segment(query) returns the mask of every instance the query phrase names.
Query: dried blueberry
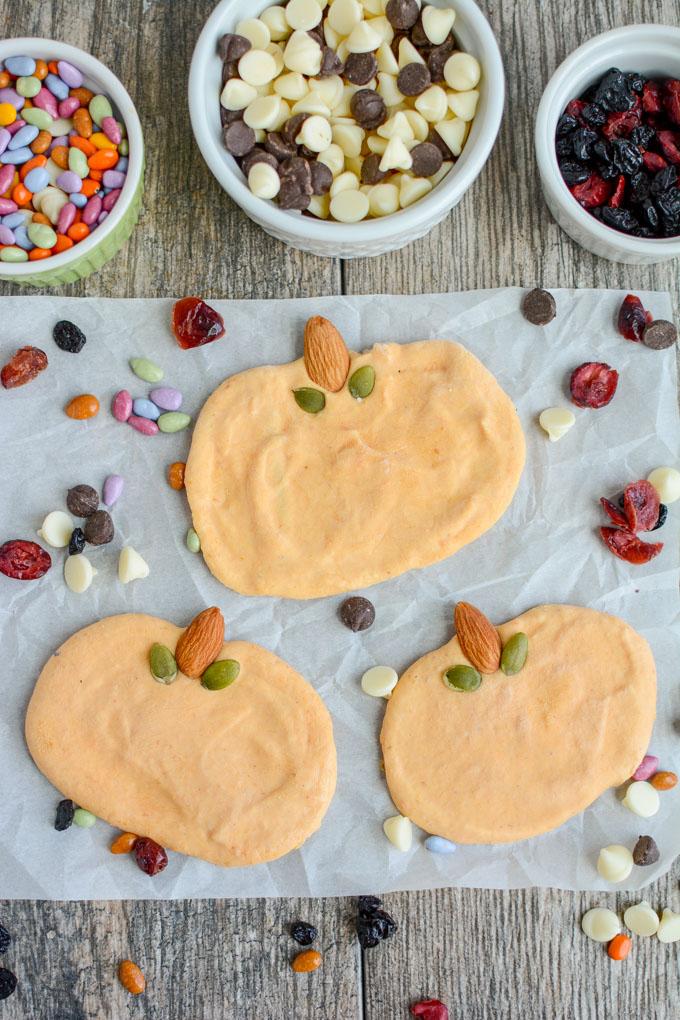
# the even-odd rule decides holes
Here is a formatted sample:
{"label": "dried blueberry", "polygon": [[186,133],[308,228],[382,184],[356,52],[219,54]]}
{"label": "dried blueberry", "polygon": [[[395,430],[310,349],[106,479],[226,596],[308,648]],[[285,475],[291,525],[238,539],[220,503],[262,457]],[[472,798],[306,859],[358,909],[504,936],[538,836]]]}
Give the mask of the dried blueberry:
{"label": "dried blueberry", "polygon": [[659,515],[656,523],[651,530],[653,531],[657,530],[663,526],[666,522],[668,513],[668,507],[666,504],[660,503],[659,508]]}
{"label": "dried blueberry", "polygon": [[641,168],[643,161],[642,154],[637,146],[632,143],[628,140],[623,138],[616,138],[611,142],[613,153],[613,162],[621,172],[631,175]]}
{"label": "dried blueberry", "polygon": [[555,144],[555,148],[558,160],[569,159],[573,153],[570,136],[559,138],[557,138]]}
{"label": "dried blueberry", "polygon": [[558,120],[556,131],[556,137],[561,138],[566,137],[579,127],[578,122],[575,117],[565,113]]}
{"label": "dried blueberry", "polygon": [[621,112],[631,109],[635,104],[635,99],[631,92],[625,74],[619,69],[612,67],[602,78],[595,88],[592,100],[609,112]]}
{"label": "dried blueberry", "polygon": [[572,136],[572,144],[575,158],[581,162],[588,162],[592,157],[593,146],[598,142],[598,134],[589,128],[578,128]]}
{"label": "dried blueberry", "polygon": [[643,124],[633,128],[629,139],[635,144],[645,149],[649,147],[649,145],[655,136],[655,131],[653,127],[649,125]]}
{"label": "dried blueberry", "polygon": [[671,188],[676,186],[678,175],[677,167],[673,165],[669,165],[655,174],[650,187],[651,194],[657,196]]}
{"label": "dried blueberry", "polygon": [[629,191],[631,201],[636,202],[642,202],[648,197],[650,188],[650,183],[648,175],[643,170],[631,176]]}
{"label": "dried blueberry", "polygon": [[659,216],[658,211],[651,199],[645,199],[640,204],[639,215],[642,222],[642,226],[649,228],[654,231],[658,231],[659,221]]}
{"label": "dried blueberry", "polygon": [[622,232],[631,233],[640,227],[639,221],[634,217],[630,211],[624,208],[613,208],[606,206],[602,208],[602,221],[607,225]]}
{"label": "dried blueberry", "polygon": [[397,925],[393,918],[385,911],[381,909],[381,900],[374,896],[361,896],[358,901],[358,910],[356,922],[357,935],[362,949],[372,948],[378,945],[380,941],[392,937],[396,931]]}
{"label": "dried blueberry", "polygon": [[71,827],[76,808],[76,804],[71,799],[64,799],[58,803],[54,828],[58,831],[64,831]]}
{"label": "dried blueberry", "polygon": [[61,350],[72,353],[80,353],[86,342],[86,338],[83,332],[74,324],[67,320],[61,320],[54,325],[53,333],[53,337],[56,344]]}
{"label": "dried blueberry", "polygon": [[17,986],[17,978],[12,972],[4,968],[0,968],[0,1000],[6,999],[13,994]]}
{"label": "dried blueberry", "polygon": [[290,935],[297,943],[303,946],[311,946],[318,936],[318,932],[315,926],[297,919],[290,926]]}
{"label": "dried blueberry", "polygon": [[589,124],[596,127],[604,125],[607,119],[607,115],[602,107],[595,103],[590,103],[585,106],[582,112],[583,119]]}
{"label": "dried blueberry", "polygon": [[563,178],[568,185],[571,186],[584,182],[590,177],[590,170],[582,164],[574,161],[565,161],[560,164],[560,170]]}
{"label": "dried blueberry", "polygon": [[680,188],[672,188],[657,197],[657,207],[661,215],[664,235],[667,236],[674,236],[680,233]]}
{"label": "dried blueberry", "polygon": [[9,947],[11,943],[11,935],[4,926],[0,924],[0,954],[5,953]]}
{"label": "dried blueberry", "polygon": [[83,552],[85,545],[85,536],[83,530],[78,527],[74,529],[71,535],[68,548],[69,555],[76,555]]}

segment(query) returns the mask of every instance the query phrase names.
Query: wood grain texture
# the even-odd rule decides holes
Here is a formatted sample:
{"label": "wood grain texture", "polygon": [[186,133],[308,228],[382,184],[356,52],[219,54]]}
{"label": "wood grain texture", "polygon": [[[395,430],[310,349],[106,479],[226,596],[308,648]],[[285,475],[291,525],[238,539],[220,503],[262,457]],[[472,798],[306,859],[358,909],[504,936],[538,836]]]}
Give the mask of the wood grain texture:
{"label": "wood grain texture", "polygon": [[[443,889],[434,893],[391,895],[385,902],[401,924],[394,942],[360,956],[351,929],[352,904],[348,900],[214,901],[90,903],[0,902],[0,919],[17,939],[2,963],[17,971],[21,988],[0,1006],[2,1020],[238,1020],[246,1016],[262,1020],[395,1020],[408,1016],[408,1004],[424,996],[441,997],[450,1007],[452,1020],[639,1020],[669,1020],[680,1015],[677,948],[638,938],[628,963],[612,964],[603,948],[584,939],[577,924],[583,911],[596,903],[621,909],[631,901],[624,895],[583,896],[557,891],[530,890],[510,893]],[[508,93],[504,126],[488,166],[457,209],[433,233],[399,253],[342,264],[298,253],[263,235],[220,190],[201,159],[187,124],[186,74],[193,45],[214,0],[44,0],[31,4],[0,4],[0,31],[3,36],[36,35],[67,39],[96,54],[122,78],[139,106],[148,148],[145,212],[129,244],[104,271],[64,291],[75,295],[162,296],[194,292],[217,297],[288,297],[345,293],[447,291],[508,285],[667,288],[677,301],[676,264],[639,268],[611,264],[581,251],[553,222],[542,200],[533,154],[532,123],[542,89],[557,64],[587,37],[616,25],[647,21],[680,23],[676,0],[480,0],[499,38],[506,65]],[[318,925],[325,957],[323,969],[314,976],[294,979],[288,963],[295,946],[283,930],[298,915]],[[128,955],[146,970],[149,991],[138,1001],[125,996],[114,977],[117,963]],[[679,865],[643,894],[654,906],[680,908]],[[17,290],[0,282],[0,296]]]}

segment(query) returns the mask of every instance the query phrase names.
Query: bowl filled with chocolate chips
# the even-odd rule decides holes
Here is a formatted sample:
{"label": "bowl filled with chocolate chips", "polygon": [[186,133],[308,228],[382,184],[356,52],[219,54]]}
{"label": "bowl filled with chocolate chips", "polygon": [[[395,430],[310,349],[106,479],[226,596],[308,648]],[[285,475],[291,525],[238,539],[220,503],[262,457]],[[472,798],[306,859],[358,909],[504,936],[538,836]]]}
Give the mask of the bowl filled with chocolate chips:
{"label": "bowl filled with chocolate chips", "polygon": [[206,24],[194,50],[190,74],[189,98],[192,126],[201,152],[220,185],[263,230],[296,248],[331,257],[376,255],[402,247],[426,233],[449,213],[476,179],[489,156],[499,130],[504,102],[504,76],[500,53],[490,26],[473,0],[329,0],[295,0],[267,6],[236,0],[221,0]]}

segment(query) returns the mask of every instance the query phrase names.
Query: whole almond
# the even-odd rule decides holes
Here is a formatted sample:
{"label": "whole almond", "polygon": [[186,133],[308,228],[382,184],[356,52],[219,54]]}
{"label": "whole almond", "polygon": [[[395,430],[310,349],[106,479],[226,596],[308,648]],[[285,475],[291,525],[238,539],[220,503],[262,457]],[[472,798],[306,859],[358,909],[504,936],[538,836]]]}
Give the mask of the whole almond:
{"label": "whole almond", "polygon": [[182,634],[176,644],[175,656],[178,668],[187,676],[193,678],[200,678],[209,665],[215,661],[224,644],[224,621],[221,611],[216,607],[211,607],[198,614]]}
{"label": "whole almond", "polygon": [[481,611],[467,602],[458,602],[455,608],[454,619],[458,639],[463,652],[470,662],[480,673],[491,674],[499,670],[502,647],[500,637],[496,629]]}
{"label": "whole almond", "polygon": [[343,339],[336,327],[326,317],[314,316],[308,320],[305,328],[304,343],[304,361],[307,372],[312,381],[327,391],[336,392],[342,389],[348,375],[350,364],[350,355]]}

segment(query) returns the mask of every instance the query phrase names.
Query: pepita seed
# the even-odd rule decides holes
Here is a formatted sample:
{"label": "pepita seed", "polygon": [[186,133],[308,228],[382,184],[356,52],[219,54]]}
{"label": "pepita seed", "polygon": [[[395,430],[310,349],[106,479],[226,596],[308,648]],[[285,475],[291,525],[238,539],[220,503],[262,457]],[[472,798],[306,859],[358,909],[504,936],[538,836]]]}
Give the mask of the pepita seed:
{"label": "pepita seed", "polygon": [[457,665],[447,669],[443,675],[443,682],[449,689],[457,691],[470,692],[478,690],[481,685],[482,679],[481,675],[477,670],[470,666],[464,665]]}
{"label": "pepita seed", "polygon": [[177,664],[174,656],[169,648],[159,643],[154,643],[149,654],[149,662],[152,675],[158,682],[168,685],[174,682],[177,676]]}
{"label": "pepita seed", "polygon": [[209,690],[221,690],[229,686],[235,681],[239,674],[240,670],[240,665],[238,661],[231,659],[214,661],[204,672],[201,681],[202,685]]}
{"label": "pepita seed", "polygon": [[301,387],[293,391],[294,398],[299,407],[304,411],[311,414],[317,414],[325,408],[325,395],[320,391],[310,387]]}
{"label": "pepita seed", "polygon": [[348,384],[350,394],[356,399],[363,399],[369,396],[373,391],[375,384],[375,369],[370,365],[364,365],[355,371],[350,377]]}
{"label": "pepita seed", "polygon": [[503,673],[507,676],[513,676],[520,672],[525,665],[528,653],[528,638],[526,634],[519,632],[511,636],[503,648],[501,657],[500,666]]}

